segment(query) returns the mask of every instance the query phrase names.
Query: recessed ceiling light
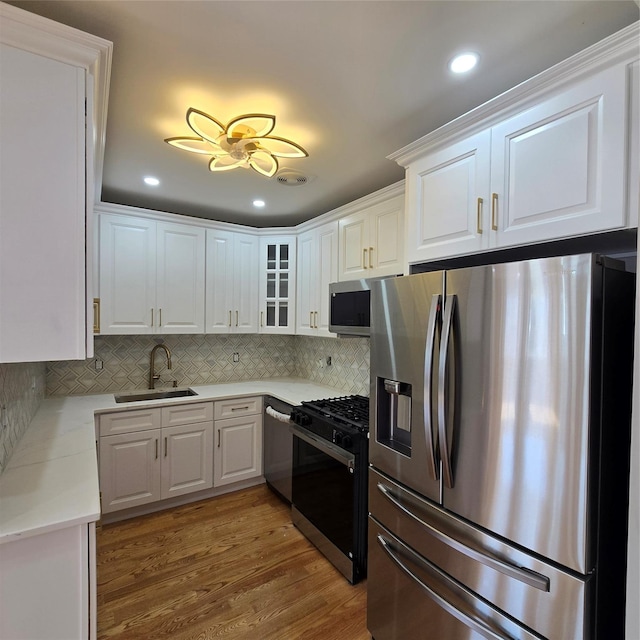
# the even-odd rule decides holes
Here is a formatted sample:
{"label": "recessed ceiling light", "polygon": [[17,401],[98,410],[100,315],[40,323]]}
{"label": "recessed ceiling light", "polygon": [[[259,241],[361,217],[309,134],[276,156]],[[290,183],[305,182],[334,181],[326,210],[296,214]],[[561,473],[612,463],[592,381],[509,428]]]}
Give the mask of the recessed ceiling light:
{"label": "recessed ceiling light", "polygon": [[253,206],[258,207],[256,208],[261,208],[265,206],[265,201],[258,199],[257,199],[253,201]]}
{"label": "recessed ceiling light", "polygon": [[469,71],[475,67],[479,59],[478,54],[471,52],[465,52],[454,57],[449,64],[449,69],[454,73],[464,73]]}
{"label": "recessed ceiling light", "polygon": [[150,186],[158,186],[160,183],[159,179],[156,178],[151,176],[147,176],[143,178],[145,183],[146,184]]}

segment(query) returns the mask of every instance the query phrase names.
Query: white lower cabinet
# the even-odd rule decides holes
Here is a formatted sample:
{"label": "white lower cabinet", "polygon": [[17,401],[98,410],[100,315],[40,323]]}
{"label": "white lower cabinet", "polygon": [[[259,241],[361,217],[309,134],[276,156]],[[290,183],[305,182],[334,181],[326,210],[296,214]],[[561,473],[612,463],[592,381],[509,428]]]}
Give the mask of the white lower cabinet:
{"label": "white lower cabinet", "polygon": [[[213,406],[211,402],[188,404],[144,410],[133,410],[103,415],[100,419],[100,479],[103,513],[108,513],[206,489],[213,487]],[[163,425],[152,429],[139,428],[150,425]]]}
{"label": "white lower cabinet", "polygon": [[[262,404],[259,397],[254,397],[215,402],[215,417],[216,445],[214,453],[214,486],[217,487],[257,477],[262,474]],[[228,414],[234,416],[227,418]]]}
{"label": "white lower cabinet", "polygon": [[25,640],[44,639],[51,640],[92,639],[96,637],[96,609],[95,594],[96,572],[95,545],[95,523],[80,524],[0,544],[0,637],[4,640]]}

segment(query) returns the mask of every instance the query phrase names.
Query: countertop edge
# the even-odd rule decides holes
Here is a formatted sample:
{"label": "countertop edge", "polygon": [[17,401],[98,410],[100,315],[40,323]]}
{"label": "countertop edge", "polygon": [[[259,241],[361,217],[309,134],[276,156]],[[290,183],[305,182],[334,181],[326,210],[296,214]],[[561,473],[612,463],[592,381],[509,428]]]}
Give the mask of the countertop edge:
{"label": "countertop edge", "polygon": [[[302,401],[345,395],[341,390],[300,378],[274,378],[205,385],[190,385],[197,395],[184,397],[122,403],[116,403],[112,393],[76,396],[52,396],[43,401],[18,445],[0,479],[0,544],[21,540],[26,538],[97,521],[101,518],[97,456],[95,448],[95,431],[96,415],[152,407],[162,407],[188,403],[238,398],[252,395],[271,396],[291,405],[299,405]],[[65,449],[70,444],[78,450],[70,453]]]}

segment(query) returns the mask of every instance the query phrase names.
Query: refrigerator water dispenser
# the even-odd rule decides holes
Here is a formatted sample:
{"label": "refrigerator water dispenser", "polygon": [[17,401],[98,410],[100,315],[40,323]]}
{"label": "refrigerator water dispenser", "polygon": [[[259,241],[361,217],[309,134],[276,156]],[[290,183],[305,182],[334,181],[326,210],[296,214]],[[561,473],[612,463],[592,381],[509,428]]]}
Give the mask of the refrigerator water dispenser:
{"label": "refrigerator water dispenser", "polygon": [[410,456],[411,446],[411,384],[403,382],[379,377],[378,382],[377,432],[376,437],[379,442]]}

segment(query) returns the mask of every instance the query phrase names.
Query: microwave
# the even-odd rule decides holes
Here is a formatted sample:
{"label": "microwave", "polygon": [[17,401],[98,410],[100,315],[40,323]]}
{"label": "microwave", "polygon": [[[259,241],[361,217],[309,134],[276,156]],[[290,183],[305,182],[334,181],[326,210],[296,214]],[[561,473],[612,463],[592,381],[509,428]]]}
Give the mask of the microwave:
{"label": "microwave", "polygon": [[361,336],[370,336],[370,318],[371,314],[370,295],[370,283],[383,278],[369,278],[356,280],[331,283],[329,287],[329,331],[340,335]]}

